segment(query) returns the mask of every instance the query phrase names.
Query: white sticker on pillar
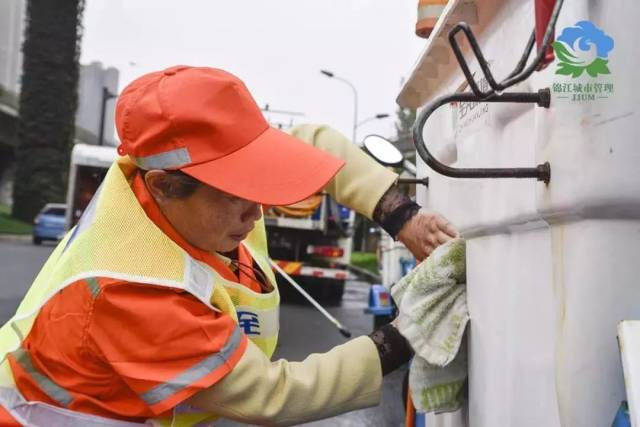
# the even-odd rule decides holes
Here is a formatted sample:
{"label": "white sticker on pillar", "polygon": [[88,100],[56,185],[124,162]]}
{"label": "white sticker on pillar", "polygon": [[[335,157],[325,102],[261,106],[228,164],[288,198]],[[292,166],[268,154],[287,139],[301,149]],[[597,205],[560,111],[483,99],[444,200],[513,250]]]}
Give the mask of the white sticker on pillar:
{"label": "white sticker on pillar", "polygon": [[603,102],[615,96],[614,77],[616,63],[611,64],[611,53],[615,50],[615,39],[607,33],[607,29],[600,28],[597,23],[586,20],[579,20],[575,25],[566,27],[562,30],[553,45],[556,61],[555,77],[552,86],[553,100],[571,103],[580,103]]}
{"label": "white sticker on pillar", "polygon": [[[452,115],[452,122],[454,135],[456,139],[461,138],[476,132],[480,129],[489,124],[490,116],[490,104],[485,102],[453,102],[450,104]],[[483,75],[481,71],[472,73],[474,79],[477,83],[479,90],[486,93],[492,90],[487,79]],[[457,88],[456,93],[470,92],[471,90],[466,80]],[[491,60],[487,63],[491,66]]]}

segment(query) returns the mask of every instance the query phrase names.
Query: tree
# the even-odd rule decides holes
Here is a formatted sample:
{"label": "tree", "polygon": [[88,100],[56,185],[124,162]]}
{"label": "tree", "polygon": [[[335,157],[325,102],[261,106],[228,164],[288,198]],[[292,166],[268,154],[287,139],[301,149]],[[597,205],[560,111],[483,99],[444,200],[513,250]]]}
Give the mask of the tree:
{"label": "tree", "polygon": [[77,102],[78,66],[80,47],[82,13],[84,9],[84,0],[28,0],[25,36],[23,44],[23,63],[17,135],[18,145],[16,151],[17,168],[14,183],[13,217],[30,222],[44,203],[63,201],[66,187],[70,151],[73,143]]}

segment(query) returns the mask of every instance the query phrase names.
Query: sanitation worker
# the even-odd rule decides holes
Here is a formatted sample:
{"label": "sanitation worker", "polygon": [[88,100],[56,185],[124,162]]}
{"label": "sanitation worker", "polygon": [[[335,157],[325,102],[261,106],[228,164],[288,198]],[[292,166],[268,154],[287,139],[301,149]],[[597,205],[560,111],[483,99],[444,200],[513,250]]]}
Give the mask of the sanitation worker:
{"label": "sanitation worker", "polygon": [[278,336],[278,289],[269,264],[261,205],[285,205],[300,201],[324,188],[339,201],[374,219],[422,257],[456,233],[441,216],[424,211],[394,188],[397,175],[379,166],[332,129],[321,127],[304,127],[297,132],[307,143],[270,127],[242,81],[219,69],[177,66],[137,78],[119,96],[115,122],[121,142],[118,158],[75,228],[58,245],[35,280],[14,317],[0,331],[0,400],[2,425],[67,426],[132,426],[152,423],[179,426],[197,424],[224,417],[255,424],[290,425],[378,404],[383,376],[411,358],[410,346],[391,324],[300,362],[270,361]]}

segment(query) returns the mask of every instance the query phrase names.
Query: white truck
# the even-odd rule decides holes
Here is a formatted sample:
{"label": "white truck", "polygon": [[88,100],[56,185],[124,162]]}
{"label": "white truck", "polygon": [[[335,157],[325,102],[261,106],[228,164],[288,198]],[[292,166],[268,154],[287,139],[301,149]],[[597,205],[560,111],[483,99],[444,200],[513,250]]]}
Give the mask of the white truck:
{"label": "white truck", "polygon": [[66,203],[68,208],[67,210],[66,223],[67,229],[72,228],[77,222],[104,178],[109,167],[118,156],[115,147],[107,146],[99,146],[76,143],[72,150],[69,171],[67,194]]}
{"label": "white truck", "polygon": [[[302,202],[308,208],[302,213],[292,212],[290,207],[273,207],[265,212],[265,222],[267,230],[270,255],[284,271],[290,275],[314,297],[331,303],[340,302],[344,291],[345,281],[354,277],[347,268],[350,261],[352,249],[352,237],[355,215],[353,211],[339,205],[326,194],[319,194],[311,199],[316,199],[315,203],[309,200]],[[290,286],[283,284],[280,288],[285,298],[297,298],[290,290]]]}
{"label": "white truck", "polygon": [[[311,199],[290,207],[271,207],[265,213],[265,221],[267,229],[270,255],[279,266],[303,286],[312,296],[331,302],[338,302],[343,296],[345,281],[354,277],[347,268],[351,258],[353,225],[355,215],[352,211],[339,205],[326,194],[320,194]],[[115,147],[76,144],[73,148],[71,157],[67,196],[67,228],[74,226],[105,176],[107,170],[118,156]],[[280,288],[286,298],[297,298],[297,294],[290,293],[291,287],[284,283]]]}
{"label": "white truck", "polygon": [[398,97],[399,105],[419,109],[413,136],[419,156],[418,175],[430,177],[429,189],[418,189],[418,202],[446,215],[467,239],[467,300],[471,318],[468,336],[468,403],[456,413],[426,416],[427,426],[520,427],[557,427],[610,426],[623,401],[628,400],[633,425],[639,424],[637,328],[625,328],[633,323],[622,322],[618,343],[619,322],[640,317],[640,142],[640,97],[637,23],[640,18],[640,3],[636,0],[599,1],[585,0],[449,0],[417,64]]}

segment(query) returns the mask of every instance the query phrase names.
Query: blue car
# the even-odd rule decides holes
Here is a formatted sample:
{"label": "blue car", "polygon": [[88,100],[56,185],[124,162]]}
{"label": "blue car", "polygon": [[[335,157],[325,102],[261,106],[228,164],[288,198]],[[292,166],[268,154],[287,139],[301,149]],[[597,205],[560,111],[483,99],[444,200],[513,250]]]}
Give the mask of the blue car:
{"label": "blue car", "polygon": [[37,245],[41,244],[45,240],[52,240],[56,241],[61,239],[64,235],[65,231],[65,226],[66,204],[47,203],[34,220],[33,237],[33,243]]}

